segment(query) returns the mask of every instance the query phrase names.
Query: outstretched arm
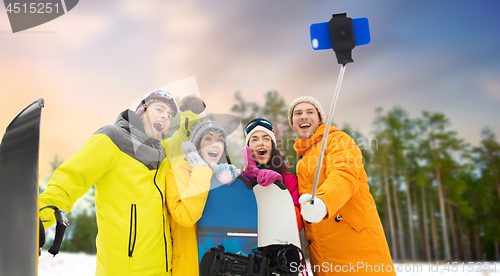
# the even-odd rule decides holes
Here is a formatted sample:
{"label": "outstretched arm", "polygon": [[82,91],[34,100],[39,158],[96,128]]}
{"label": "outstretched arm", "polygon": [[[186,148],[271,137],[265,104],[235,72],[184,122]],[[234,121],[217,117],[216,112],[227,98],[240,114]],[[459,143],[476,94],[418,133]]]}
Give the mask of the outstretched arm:
{"label": "outstretched arm", "polygon": [[[53,174],[49,181],[47,188],[39,197],[39,209],[51,205],[63,210],[70,212],[75,202],[86,193],[95,182],[111,168],[114,166],[118,158],[119,150],[109,137],[103,134],[94,134],[79,151],[60,166]],[[53,209],[46,209],[40,212],[40,217],[43,223],[45,230],[56,222],[55,219]]]}
{"label": "outstretched arm", "polygon": [[323,165],[327,165],[325,173],[326,178],[317,191],[316,196],[322,199],[325,203],[327,210],[327,217],[336,213],[358,190],[360,186],[359,177],[364,169],[361,151],[350,136],[343,132],[339,132],[338,134],[333,136],[328,142]]}

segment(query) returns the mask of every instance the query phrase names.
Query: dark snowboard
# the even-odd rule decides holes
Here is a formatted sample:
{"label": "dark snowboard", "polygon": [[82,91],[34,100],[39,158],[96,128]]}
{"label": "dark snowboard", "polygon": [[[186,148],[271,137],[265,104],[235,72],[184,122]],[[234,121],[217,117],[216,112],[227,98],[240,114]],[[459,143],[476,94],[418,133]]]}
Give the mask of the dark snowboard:
{"label": "dark snowboard", "polygon": [[39,99],[20,112],[8,126],[0,145],[0,220],[3,224],[0,228],[0,275],[37,275],[37,264],[39,251],[38,234],[39,221],[37,204],[39,191],[38,182],[39,145],[41,110],[44,104],[43,99]]}

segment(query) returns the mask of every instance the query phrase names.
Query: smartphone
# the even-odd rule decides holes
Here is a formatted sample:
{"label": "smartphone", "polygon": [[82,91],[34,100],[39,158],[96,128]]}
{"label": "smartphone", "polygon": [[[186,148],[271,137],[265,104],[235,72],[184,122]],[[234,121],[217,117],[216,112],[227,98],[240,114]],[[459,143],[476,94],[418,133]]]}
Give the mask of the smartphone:
{"label": "smartphone", "polygon": [[[310,28],[311,45],[314,50],[319,50],[332,49],[329,30],[329,22],[325,22],[321,23],[316,23],[311,25]],[[369,28],[368,19],[366,18],[357,18],[352,20],[353,28],[354,32],[355,44],[357,46],[364,45],[368,44],[371,40]]]}

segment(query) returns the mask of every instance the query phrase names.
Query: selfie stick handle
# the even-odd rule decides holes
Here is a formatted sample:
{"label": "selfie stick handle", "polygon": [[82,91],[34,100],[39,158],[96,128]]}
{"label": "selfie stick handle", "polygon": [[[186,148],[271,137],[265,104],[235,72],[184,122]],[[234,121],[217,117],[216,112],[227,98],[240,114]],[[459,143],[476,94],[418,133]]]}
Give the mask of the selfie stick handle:
{"label": "selfie stick handle", "polygon": [[329,132],[333,117],[334,112],[338,97],[345,70],[345,64],[342,64],[334,95],[332,103],[326,125],[321,144],[321,148],[316,170],[315,178],[312,190],[311,197],[311,204],[314,204],[314,201],[318,183],[321,170],[321,166],[323,162],[323,159],[328,137]]}

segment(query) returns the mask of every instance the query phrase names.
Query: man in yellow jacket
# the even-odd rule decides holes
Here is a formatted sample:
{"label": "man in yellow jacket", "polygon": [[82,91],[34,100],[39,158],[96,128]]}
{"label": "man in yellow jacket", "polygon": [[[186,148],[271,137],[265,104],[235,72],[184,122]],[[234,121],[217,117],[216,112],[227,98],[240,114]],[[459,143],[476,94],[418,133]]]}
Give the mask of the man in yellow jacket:
{"label": "man in yellow jacket", "polygon": [[[83,147],[56,170],[49,181],[47,188],[39,198],[39,208],[53,206],[69,212],[74,204],[91,186],[95,185],[95,204],[98,232],[96,240],[97,252],[96,275],[122,275],[133,276],[156,275],[169,276],[171,272],[171,241],[165,192],[166,188],[165,175],[170,163],[167,153],[172,156],[182,155],[181,144],[189,139],[189,131],[194,123],[199,120],[199,114],[205,109],[201,99],[191,96],[184,98],[180,107],[182,122],[180,128],[171,138],[160,141],[163,134],[168,128],[178,109],[174,100],[168,92],[159,90],[153,92],[141,102],[135,111],[127,110],[121,113],[114,124],[105,126],[94,133]],[[40,212],[40,217],[46,229],[55,223],[53,212],[47,209]]]}
{"label": "man in yellow jacket", "polygon": [[302,217],[309,223],[304,223],[311,268],[314,275],[328,275],[336,273],[344,275],[396,275],[389,249],[375,203],[369,189],[366,173],[364,169],[361,151],[350,136],[331,125],[320,173],[316,197],[312,205],[310,200],[323,137],[326,119],[322,108],[318,101],[312,97],[304,96],[294,100],[290,106],[288,114],[289,124],[298,136],[294,144],[294,148],[300,158],[296,169],[297,173]]}

